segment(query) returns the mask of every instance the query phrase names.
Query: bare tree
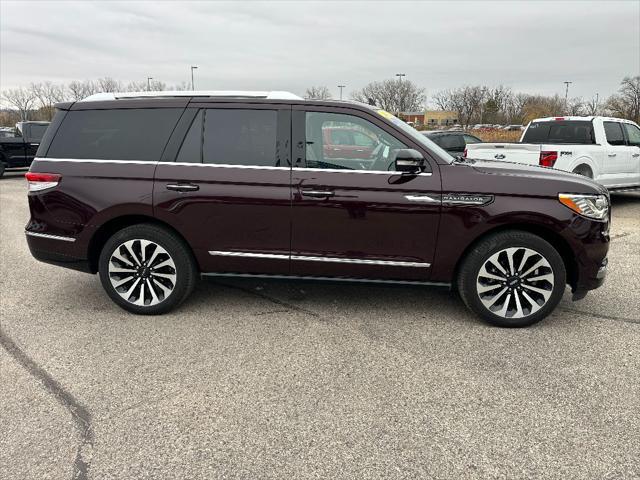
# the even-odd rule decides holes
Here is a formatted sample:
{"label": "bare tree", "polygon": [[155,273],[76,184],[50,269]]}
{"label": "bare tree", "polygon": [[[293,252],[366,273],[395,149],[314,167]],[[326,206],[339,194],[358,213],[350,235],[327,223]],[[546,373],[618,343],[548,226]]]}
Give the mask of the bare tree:
{"label": "bare tree", "polygon": [[65,87],[62,85],[53,84],[52,82],[48,81],[43,83],[31,84],[31,90],[39,103],[41,116],[45,120],[51,120],[55,112],[54,104],[65,100]]}
{"label": "bare tree", "polygon": [[587,110],[586,105],[584,101],[581,97],[576,97],[569,100],[568,104],[566,109],[567,115],[574,116],[582,116],[587,114]]}
{"label": "bare tree", "polygon": [[324,100],[328,100],[332,98],[331,94],[329,90],[326,86],[312,86],[307,88],[305,94],[305,99]]}
{"label": "bare tree", "polygon": [[597,95],[588,101],[584,103],[584,109],[586,114],[592,116],[598,115],[600,110],[599,100]]}
{"label": "bare tree", "polygon": [[122,91],[122,84],[121,82],[110,77],[104,77],[97,80],[98,90],[100,92],[117,92]]}
{"label": "bare tree", "polygon": [[390,112],[405,112],[423,109],[426,98],[426,96],[423,88],[419,88],[415,83],[407,80],[395,80],[390,79],[382,81],[378,81],[370,83],[360,90],[352,93],[352,99],[365,103],[376,105]]}
{"label": "bare tree", "polygon": [[168,87],[168,90],[175,91],[186,91],[190,90],[190,85],[189,85],[184,81],[179,84]]}
{"label": "bare tree", "polygon": [[611,115],[628,119],[640,124],[640,75],[633,77],[625,77],[622,81],[618,93],[611,96],[606,103],[606,109]]}
{"label": "bare tree", "polygon": [[29,114],[37,99],[32,90],[22,87],[4,90],[1,95],[2,100],[9,105],[16,108],[20,114],[20,117],[23,122],[29,119]]}
{"label": "bare tree", "polygon": [[479,118],[481,115],[481,109],[487,95],[486,87],[480,86],[466,86],[457,89],[442,91],[435,94],[433,98],[438,107],[443,110],[456,111],[460,124],[464,127],[468,126],[474,118]]}
{"label": "bare tree", "polygon": [[98,92],[98,87],[94,81],[88,80],[82,81],[71,81],[67,87],[70,96],[72,100],[77,101],[81,100],[85,98]]}

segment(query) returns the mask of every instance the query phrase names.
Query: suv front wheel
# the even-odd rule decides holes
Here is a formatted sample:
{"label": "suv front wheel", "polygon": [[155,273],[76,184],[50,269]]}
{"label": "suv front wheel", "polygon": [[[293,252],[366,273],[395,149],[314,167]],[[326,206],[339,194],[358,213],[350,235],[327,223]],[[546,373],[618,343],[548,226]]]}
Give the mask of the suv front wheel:
{"label": "suv front wheel", "polygon": [[566,281],[566,270],[562,258],[554,247],[542,238],[524,231],[506,231],[491,235],[478,243],[464,259],[457,278],[459,292],[464,302],[470,309],[493,325],[504,327],[526,327],[543,319],[554,310],[564,293]]}
{"label": "suv front wheel", "polygon": [[197,270],[193,256],[182,240],[169,230],[150,224],[140,224],[127,227],[115,233],[104,245],[99,260],[99,274],[103,287],[112,300],[122,308],[136,314],[160,314],[165,313],[181,304],[193,290],[197,277]]}

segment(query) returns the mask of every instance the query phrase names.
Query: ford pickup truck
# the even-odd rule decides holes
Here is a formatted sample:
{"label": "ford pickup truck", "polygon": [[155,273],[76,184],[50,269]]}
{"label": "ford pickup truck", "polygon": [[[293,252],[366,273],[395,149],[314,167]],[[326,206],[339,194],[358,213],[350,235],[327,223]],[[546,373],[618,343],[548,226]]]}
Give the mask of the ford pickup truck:
{"label": "ford pickup truck", "polygon": [[0,177],[4,174],[5,170],[11,168],[29,168],[38,148],[41,140],[50,122],[19,122],[16,126],[15,130],[8,131],[4,130],[0,136]]}
{"label": "ford pickup truck", "polygon": [[634,189],[640,187],[640,129],[636,123],[625,119],[602,117],[569,117],[538,118],[530,122],[524,132],[519,143],[482,143],[466,145],[465,156],[472,159],[484,159],[510,162],[554,168],[583,175],[593,179],[611,190],[622,189]]}

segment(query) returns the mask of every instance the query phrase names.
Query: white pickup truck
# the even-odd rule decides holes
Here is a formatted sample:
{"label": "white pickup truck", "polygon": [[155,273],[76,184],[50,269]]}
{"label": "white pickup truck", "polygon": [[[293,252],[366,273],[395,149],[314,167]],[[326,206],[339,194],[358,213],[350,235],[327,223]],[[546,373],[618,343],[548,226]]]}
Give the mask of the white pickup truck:
{"label": "white pickup truck", "polygon": [[579,117],[568,116],[535,119],[531,121],[523,133],[519,143],[484,143],[468,144],[464,156],[473,159],[485,159],[544,166],[580,174],[590,177],[610,189],[627,189],[640,187],[640,128],[633,122],[624,119],[601,117]]}

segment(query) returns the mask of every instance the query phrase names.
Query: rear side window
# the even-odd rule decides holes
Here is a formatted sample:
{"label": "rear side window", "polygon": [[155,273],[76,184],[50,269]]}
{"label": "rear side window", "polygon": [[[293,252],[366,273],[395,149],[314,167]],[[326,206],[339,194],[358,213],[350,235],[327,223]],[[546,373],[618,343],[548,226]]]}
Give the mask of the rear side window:
{"label": "rear side window", "polygon": [[610,145],[625,145],[625,141],[621,123],[615,122],[604,122],[604,126],[605,134],[607,141]]}
{"label": "rear side window", "polygon": [[279,166],[276,157],[276,150],[278,119],[276,110],[226,109],[207,109],[205,114],[204,121],[203,162],[210,164],[244,165],[251,166]]}
{"label": "rear side window", "polygon": [[623,125],[626,132],[629,145],[634,146],[640,146],[640,128],[634,125],[625,123]]}
{"label": "rear side window", "polygon": [[201,109],[194,119],[186,136],[183,142],[176,160],[177,162],[194,163],[202,163],[202,132],[204,111]]}
{"label": "rear side window", "polygon": [[591,121],[546,121],[544,122],[532,122],[525,132],[522,142],[535,144],[540,143],[563,144],[594,144],[593,126]]}
{"label": "rear side window", "polygon": [[436,143],[446,150],[459,151],[463,151],[465,146],[464,138],[460,135],[444,135],[439,137],[435,137],[434,139]]}
{"label": "rear side window", "polygon": [[125,160],[158,161],[171,133],[184,109],[181,108],[160,108],[156,109],[126,109],[69,111],[53,140],[46,157],[55,158]]}

